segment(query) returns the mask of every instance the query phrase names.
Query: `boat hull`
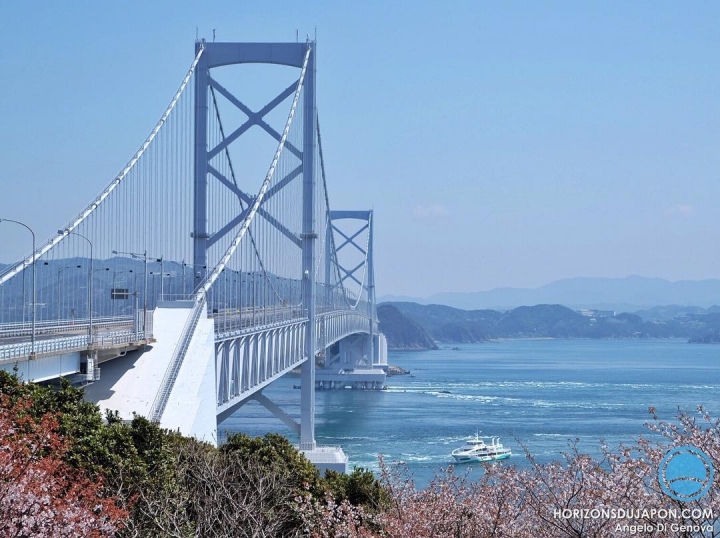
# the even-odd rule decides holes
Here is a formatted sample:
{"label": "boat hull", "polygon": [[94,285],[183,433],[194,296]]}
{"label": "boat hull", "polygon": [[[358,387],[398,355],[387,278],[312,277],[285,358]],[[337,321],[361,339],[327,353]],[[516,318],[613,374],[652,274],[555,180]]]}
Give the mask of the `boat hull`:
{"label": "boat hull", "polygon": [[492,455],[494,456],[485,455],[481,456],[475,455],[459,455],[453,454],[453,457],[457,463],[484,462],[497,461],[507,459],[511,456],[511,453],[505,453],[507,454]]}
{"label": "boat hull", "polygon": [[[477,433],[474,439],[469,439],[463,447],[453,450],[451,454],[457,463],[484,462],[489,462],[503,460],[509,458],[512,454],[511,450],[501,445],[499,437],[480,437]],[[485,441],[489,439],[492,441]]]}

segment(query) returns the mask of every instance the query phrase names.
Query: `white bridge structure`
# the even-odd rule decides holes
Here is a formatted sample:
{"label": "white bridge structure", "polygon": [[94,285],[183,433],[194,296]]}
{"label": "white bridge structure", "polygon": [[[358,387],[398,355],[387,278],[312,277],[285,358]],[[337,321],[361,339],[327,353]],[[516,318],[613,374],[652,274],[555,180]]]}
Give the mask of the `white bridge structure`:
{"label": "white bridge structure", "polygon": [[[130,420],[135,412],[181,433],[217,443],[217,424],[251,399],[259,402],[299,434],[299,448],[319,466],[344,470],[347,462],[342,450],[318,448],[315,437],[315,389],[384,389],[387,358],[385,339],[378,331],[374,288],[372,211],[331,210],[316,102],[316,43],[211,43],[197,41],[194,60],[155,128],[120,173],[79,213],[46,242],[37,246],[31,224],[0,215],[0,238],[28,230],[33,239],[30,254],[0,270],[0,369],[16,372],[24,381],[51,382],[63,376],[86,386],[86,397]],[[251,64],[284,66],[283,74],[293,73],[289,84],[261,109],[253,109],[237,96],[244,86],[225,73],[227,67]],[[265,396],[262,390],[282,376],[299,368],[301,388],[299,422]],[[248,132],[267,134],[271,143],[265,175],[253,178],[247,165],[264,157],[239,149]]]}

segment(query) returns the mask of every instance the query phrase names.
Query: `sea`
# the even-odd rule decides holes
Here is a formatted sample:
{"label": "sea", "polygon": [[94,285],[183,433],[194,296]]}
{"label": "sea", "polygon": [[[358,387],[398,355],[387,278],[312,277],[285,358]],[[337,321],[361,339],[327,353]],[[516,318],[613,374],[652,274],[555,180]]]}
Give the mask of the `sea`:
{"label": "sea", "polygon": [[[452,465],[451,451],[476,434],[501,437],[501,442],[513,450],[513,457],[501,464],[528,466],[527,451],[541,463],[560,460],[574,442],[582,452],[599,456],[602,441],[612,448],[635,443],[641,436],[654,438],[645,425],[653,420],[647,409],[654,407],[659,418],[672,421],[680,409],[694,412],[700,404],[716,417],[720,415],[720,345],[691,344],[679,339],[645,340],[589,340],[521,339],[472,344],[443,345],[440,350],[389,352],[388,362],[410,371],[408,375],[387,377],[387,391],[336,390],[316,392],[316,439],[319,445],[340,446],[349,457],[350,465],[378,471],[378,454],[382,454],[387,462],[404,464],[419,488],[427,485],[434,476]],[[239,431],[253,436],[278,431],[297,444],[297,435],[257,403],[246,404],[219,426],[220,436]],[[263,392],[294,418],[299,416],[299,377],[285,376]],[[458,465],[454,471],[469,472],[471,480],[474,470]]]}

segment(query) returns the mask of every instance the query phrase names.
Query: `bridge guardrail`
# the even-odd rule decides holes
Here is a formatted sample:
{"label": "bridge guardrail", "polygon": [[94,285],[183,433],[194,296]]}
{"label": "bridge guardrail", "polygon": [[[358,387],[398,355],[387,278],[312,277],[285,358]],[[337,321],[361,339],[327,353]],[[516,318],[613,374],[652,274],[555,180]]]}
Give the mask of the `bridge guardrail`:
{"label": "bridge guardrail", "polygon": [[216,334],[224,333],[264,326],[268,326],[305,317],[303,313],[303,309],[297,306],[275,306],[268,308],[241,308],[222,310],[210,312],[208,316],[215,320],[215,330]]}
{"label": "bridge guardrail", "polygon": [[298,324],[307,322],[307,317],[298,317],[263,325],[251,325],[222,333],[216,332],[216,342],[223,340],[233,339],[282,328]]}
{"label": "bridge guardrail", "polygon": [[370,322],[369,317],[360,312],[353,310],[329,310],[317,316],[316,321],[316,349],[321,349],[331,344],[349,334],[360,332],[369,332],[370,328]]}
{"label": "bridge guardrail", "polygon": [[[352,310],[327,310],[316,315],[316,348],[321,349],[326,346],[349,334],[357,332],[369,332],[370,326],[369,318],[360,312]],[[302,315],[303,311],[299,309],[293,309],[294,317],[289,317],[262,324],[253,323],[252,318],[246,313],[232,315],[236,318],[231,322],[225,323],[219,322],[216,316],[215,321],[215,329],[216,341],[227,340],[279,328],[299,322],[306,322],[307,318]],[[378,331],[377,323],[373,323],[373,330]]]}
{"label": "bridge guardrail", "polygon": [[189,301],[195,301],[195,293],[181,294],[174,293],[176,294],[163,293],[163,302]]}
{"label": "bridge guardrail", "polygon": [[[78,335],[69,337],[57,338],[46,340],[40,340],[35,342],[35,351],[36,355],[43,354],[51,354],[64,351],[74,351],[88,349],[89,341],[88,335]],[[106,333],[93,339],[93,346],[101,348],[109,348],[118,345],[128,344],[138,340],[138,335],[133,331],[116,331],[114,332]],[[17,360],[29,357],[32,351],[32,343],[28,342],[0,346],[0,361]]]}
{"label": "bridge guardrail", "polygon": [[[36,322],[35,330],[36,334],[53,334],[77,330],[89,327],[89,319],[85,318],[70,320],[60,320],[42,321]],[[12,323],[0,325],[0,338],[5,337],[30,336],[32,333],[32,324],[27,323]],[[106,318],[93,319],[93,327],[97,328],[110,327],[120,325],[132,325],[134,321],[132,317],[104,317]]]}

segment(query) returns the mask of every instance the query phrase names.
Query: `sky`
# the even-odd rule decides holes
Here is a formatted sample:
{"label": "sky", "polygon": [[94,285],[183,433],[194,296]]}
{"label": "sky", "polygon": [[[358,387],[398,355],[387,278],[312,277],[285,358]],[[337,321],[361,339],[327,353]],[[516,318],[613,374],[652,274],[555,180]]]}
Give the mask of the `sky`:
{"label": "sky", "polygon": [[[534,287],[566,277],[622,277],[632,274],[677,280],[720,278],[720,31],[720,3],[708,1],[382,2],[123,1],[115,2],[76,0],[72,2],[4,2],[0,10],[4,42],[0,50],[0,217],[21,220],[35,229],[40,244],[84,208],[119,172],[153,127],[192,62],[196,36],[221,41],[291,41],[318,36],[318,101],[331,204],[336,209],[374,209],[377,294],[422,297],[444,291],[478,291],[501,287]],[[29,251],[28,233],[0,222],[0,262],[10,263]]]}

